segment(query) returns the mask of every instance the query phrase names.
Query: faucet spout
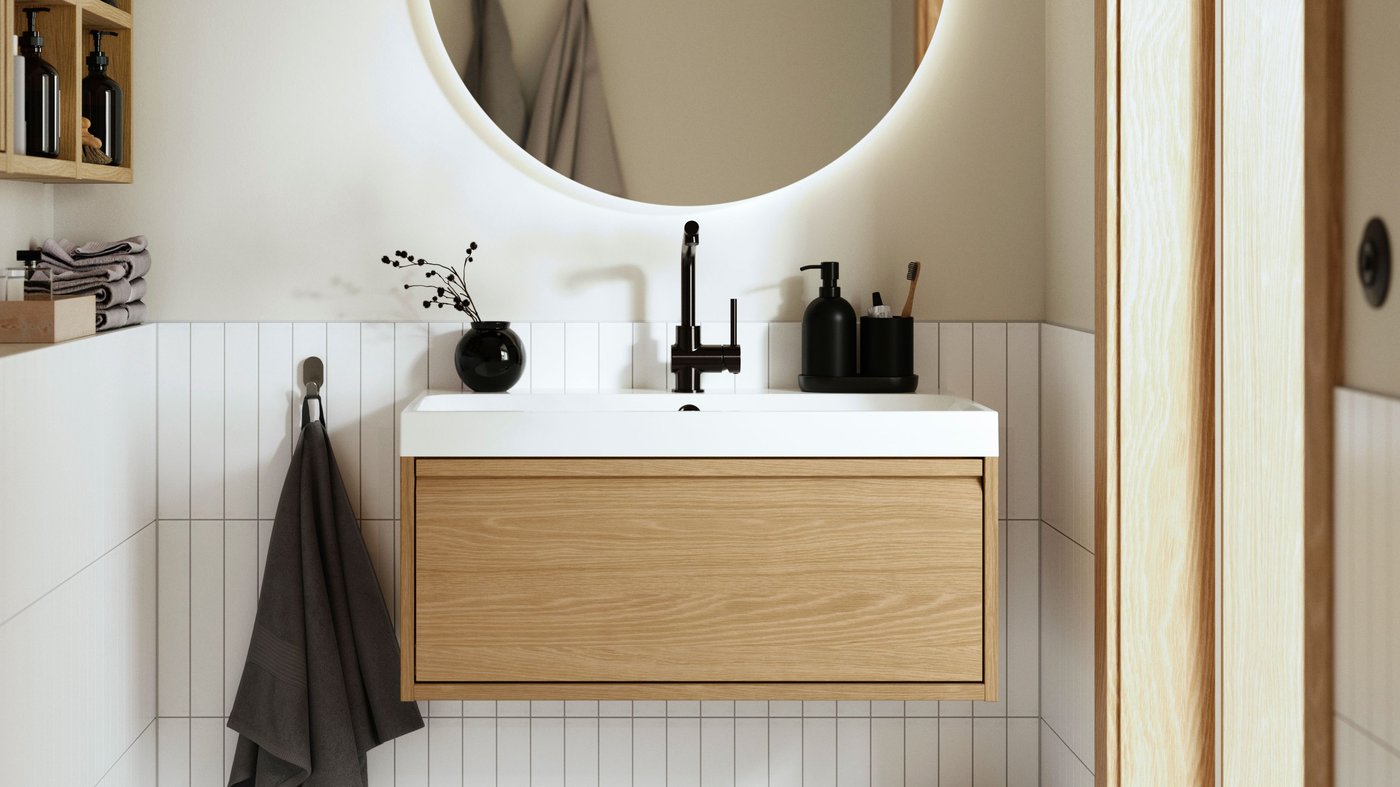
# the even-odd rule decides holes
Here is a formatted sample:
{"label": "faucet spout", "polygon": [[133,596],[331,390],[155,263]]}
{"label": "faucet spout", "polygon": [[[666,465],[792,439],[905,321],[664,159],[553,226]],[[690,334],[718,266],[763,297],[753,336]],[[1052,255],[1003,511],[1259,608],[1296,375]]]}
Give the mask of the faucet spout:
{"label": "faucet spout", "polygon": [[737,300],[731,300],[731,342],[724,345],[704,345],[701,340],[701,331],[696,318],[695,295],[696,260],[699,241],[699,224],[690,220],[684,227],[681,261],[681,321],[676,330],[676,340],[671,349],[671,364],[675,379],[674,393],[702,393],[701,375],[706,372],[722,372],[739,373],[741,366],[741,350],[737,342]]}

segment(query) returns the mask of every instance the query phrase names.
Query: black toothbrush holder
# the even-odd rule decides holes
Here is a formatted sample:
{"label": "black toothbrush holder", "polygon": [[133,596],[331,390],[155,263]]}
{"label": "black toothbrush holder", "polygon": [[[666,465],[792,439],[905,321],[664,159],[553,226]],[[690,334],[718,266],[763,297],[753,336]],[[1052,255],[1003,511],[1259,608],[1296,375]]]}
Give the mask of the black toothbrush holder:
{"label": "black toothbrush holder", "polygon": [[914,321],[912,317],[863,317],[860,321],[860,345],[861,377],[900,378],[914,375]]}

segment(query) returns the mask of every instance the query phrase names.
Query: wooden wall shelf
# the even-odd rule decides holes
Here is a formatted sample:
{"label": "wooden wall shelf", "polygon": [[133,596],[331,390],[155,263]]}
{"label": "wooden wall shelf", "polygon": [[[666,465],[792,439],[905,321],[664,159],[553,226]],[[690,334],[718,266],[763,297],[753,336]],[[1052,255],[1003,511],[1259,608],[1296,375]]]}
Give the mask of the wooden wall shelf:
{"label": "wooden wall shelf", "polygon": [[[14,151],[14,130],[13,63],[8,42],[0,60],[0,179],[58,183],[131,183],[133,179],[133,19],[130,0],[119,0],[116,7],[99,0],[0,0],[0,42],[7,42],[25,29],[24,7],[45,7],[53,10],[39,17],[38,27],[45,40],[44,58],[59,71],[62,106],[59,158],[48,158],[18,155]],[[81,84],[86,72],[85,60],[91,45],[88,33],[96,29],[117,31],[119,35],[104,42],[104,49],[110,58],[109,75],[122,87],[124,103],[123,119],[125,136],[123,166],[103,166],[83,162],[80,138],[82,111]]]}

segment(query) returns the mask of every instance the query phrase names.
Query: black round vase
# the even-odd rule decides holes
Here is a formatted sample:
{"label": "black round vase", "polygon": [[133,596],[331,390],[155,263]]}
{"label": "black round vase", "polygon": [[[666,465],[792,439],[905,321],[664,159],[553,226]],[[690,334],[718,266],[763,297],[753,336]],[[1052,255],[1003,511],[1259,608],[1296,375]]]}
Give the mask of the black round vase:
{"label": "black round vase", "polygon": [[523,374],[526,358],[525,352],[519,336],[511,330],[509,322],[474,322],[458,343],[455,352],[455,364],[458,375],[465,385],[475,392],[494,393],[507,391],[519,381]]}

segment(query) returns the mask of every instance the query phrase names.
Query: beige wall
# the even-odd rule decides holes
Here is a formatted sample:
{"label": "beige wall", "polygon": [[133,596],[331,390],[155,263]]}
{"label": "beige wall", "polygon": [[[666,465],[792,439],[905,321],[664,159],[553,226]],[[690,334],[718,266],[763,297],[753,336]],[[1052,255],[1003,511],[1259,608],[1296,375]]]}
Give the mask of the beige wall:
{"label": "beige wall", "polygon": [[53,232],[53,187],[44,185],[0,180],[0,245],[0,267],[9,267],[15,263],[14,251],[26,248],[49,237]]}
{"label": "beige wall", "polygon": [[1094,171],[1095,165],[1094,0],[1046,0],[1046,249],[1045,302],[1047,322],[1084,330],[1094,330]]}
{"label": "beige wall", "polygon": [[1389,228],[1393,252],[1400,254],[1400,70],[1396,69],[1393,38],[1400,29],[1400,4],[1392,0],[1351,0],[1346,5],[1345,72],[1345,179],[1346,218],[1344,239],[1345,345],[1344,382],[1348,387],[1400,397],[1400,270],[1393,271],[1389,300],[1381,310],[1374,309],[1365,301],[1356,272],[1356,254],[1365,224],[1373,216],[1383,217]]}
{"label": "beige wall", "polygon": [[[398,247],[449,260],[472,238],[482,244],[470,281],[488,316],[518,320],[591,321],[678,319],[679,226],[692,216],[705,224],[698,289],[702,320],[725,321],[729,295],[740,296],[743,320],[797,320],[816,289],[815,277],[798,277],[797,266],[826,259],[841,260],[849,294],[899,290],[907,260],[926,263],[916,315],[925,320],[1040,320],[1044,311],[1044,12],[1032,0],[948,0],[927,66],[910,85],[908,97],[871,137],[834,165],[790,189],[742,204],[695,211],[621,211],[574,199],[523,174],[469,130],[429,72],[404,1],[367,3],[351,12],[334,0],[310,0],[281,6],[275,19],[250,11],[247,4],[144,0],[140,15],[144,57],[136,60],[136,184],[130,187],[62,187],[54,198],[57,227],[74,238],[148,233],[156,259],[149,298],[154,320],[408,320],[422,315],[377,257]],[[254,51],[233,44],[256,41]]]}
{"label": "beige wall", "polygon": [[[797,181],[836,159],[875,126],[902,92],[913,72],[915,14],[911,0],[771,0],[757,4],[748,0],[590,0],[589,8],[628,198],[664,204],[712,204],[756,196]],[[527,100],[533,105],[542,68],[565,10],[564,0],[504,3]],[[432,7],[447,50],[460,72],[471,48],[471,0],[433,0]]]}

